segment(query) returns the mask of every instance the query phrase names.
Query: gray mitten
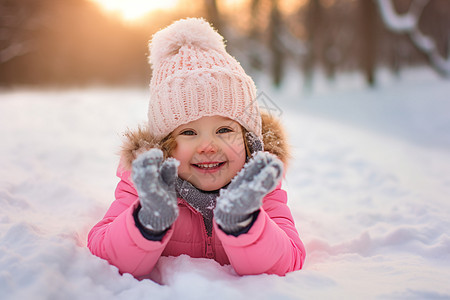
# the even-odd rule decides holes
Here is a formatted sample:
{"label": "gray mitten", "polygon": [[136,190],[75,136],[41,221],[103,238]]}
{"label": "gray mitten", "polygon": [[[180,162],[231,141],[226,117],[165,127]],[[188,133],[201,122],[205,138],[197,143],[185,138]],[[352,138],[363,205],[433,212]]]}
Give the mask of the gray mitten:
{"label": "gray mitten", "polygon": [[263,142],[255,133],[251,132],[247,132],[245,135],[250,154],[254,154],[257,152],[262,151],[264,150],[264,146]]}
{"label": "gray mitten", "polygon": [[226,233],[234,233],[251,223],[246,221],[250,220],[251,215],[261,207],[263,197],[275,188],[280,180],[283,173],[283,163],[274,155],[267,152],[257,152],[243,168],[233,179],[228,188],[220,191],[220,195],[217,199],[217,203],[214,212],[214,216],[217,223]]}
{"label": "gray mitten", "polygon": [[172,158],[163,161],[163,154],[161,150],[157,149],[151,149],[141,155],[132,162],[132,179],[137,190],[141,206],[141,210],[138,213],[138,218],[142,225],[154,233],[160,233],[171,226],[178,216],[177,198],[175,189],[175,185],[177,176],[178,161]]}

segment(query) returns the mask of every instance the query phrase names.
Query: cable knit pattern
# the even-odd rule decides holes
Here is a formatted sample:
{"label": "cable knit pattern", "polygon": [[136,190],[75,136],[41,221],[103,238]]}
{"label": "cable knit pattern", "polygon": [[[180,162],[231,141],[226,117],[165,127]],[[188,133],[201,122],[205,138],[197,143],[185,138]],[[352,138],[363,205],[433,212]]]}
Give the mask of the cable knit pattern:
{"label": "cable knit pattern", "polygon": [[204,116],[220,115],[237,121],[249,131],[261,137],[261,119],[256,97],[256,88],[254,82],[245,72],[239,63],[226,52],[223,38],[205,21],[201,19],[190,18],[178,21],[155,34],[150,45],[150,61],[153,71],[150,87],[150,101],[148,114],[149,128],[157,139],[162,139],[180,125],[196,120]]}

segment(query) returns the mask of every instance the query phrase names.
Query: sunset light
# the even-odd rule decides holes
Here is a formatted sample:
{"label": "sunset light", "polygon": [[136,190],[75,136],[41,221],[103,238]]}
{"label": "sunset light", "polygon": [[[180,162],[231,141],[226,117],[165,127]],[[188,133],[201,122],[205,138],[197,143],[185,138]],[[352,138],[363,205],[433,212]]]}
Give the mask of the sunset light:
{"label": "sunset light", "polygon": [[130,21],[137,20],[143,17],[150,12],[158,10],[166,10],[174,8],[177,4],[179,0],[163,0],[165,1],[157,0],[91,0],[99,5],[103,9],[108,12],[116,13],[125,20]]}

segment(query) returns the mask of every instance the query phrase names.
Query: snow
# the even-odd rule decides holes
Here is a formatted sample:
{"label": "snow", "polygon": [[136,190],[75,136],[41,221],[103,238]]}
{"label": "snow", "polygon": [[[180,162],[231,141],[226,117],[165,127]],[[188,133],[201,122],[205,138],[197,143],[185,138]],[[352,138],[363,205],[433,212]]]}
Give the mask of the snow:
{"label": "snow", "polygon": [[115,267],[92,255],[85,246],[88,231],[103,215],[113,199],[117,180],[115,175],[122,132],[145,121],[148,95],[147,90],[131,89],[38,90],[0,90],[0,241],[0,287],[2,299],[140,299],[144,297],[155,299],[372,299],[450,299],[450,236],[448,232],[450,225],[450,84],[426,71],[420,69],[404,73],[400,79],[381,74],[381,83],[371,90],[363,86],[359,77],[342,77],[334,85],[325,85],[318,81],[314,92],[307,94],[300,91],[295,78],[280,91],[264,90],[266,97],[276,104],[293,146],[293,155],[284,185],[289,195],[289,204],[307,251],[306,263],[303,270],[285,276],[265,275],[237,277],[230,266],[221,266],[211,260],[190,258],[186,256],[162,258],[157,266],[162,285],[148,280],[138,281],[129,275],[120,275]]}

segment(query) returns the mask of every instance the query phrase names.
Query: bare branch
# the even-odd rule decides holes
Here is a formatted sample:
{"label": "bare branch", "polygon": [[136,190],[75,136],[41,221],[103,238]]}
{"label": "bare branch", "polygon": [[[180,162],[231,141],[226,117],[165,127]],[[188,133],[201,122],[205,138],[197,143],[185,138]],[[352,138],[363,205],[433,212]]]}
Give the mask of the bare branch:
{"label": "bare branch", "polygon": [[419,28],[418,25],[421,15],[425,7],[429,2],[429,0],[419,0],[413,1],[407,13],[400,15],[397,13],[391,0],[376,0],[384,23],[388,29],[394,32],[408,34],[414,46],[428,57],[430,63],[441,75],[450,76],[450,55],[446,60],[438,51],[435,41],[430,37],[422,33]]}
{"label": "bare branch", "polygon": [[29,43],[23,42],[20,42],[12,44],[9,45],[5,48],[0,50],[0,64],[2,64],[16,57],[21,56],[31,51],[30,46],[29,48]]}
{"label": "bare branch", "polygon": [[385,24],[390,30],[395,32],[400,33],[408,32],[417,26],[420,16],[424,6],[428,3],[428,0],[422,0],[416,1],[412,3],[408,12],[402,15],[398,15],[395,10],[394,6],[391,0],[377,0],[378,6],[380,10],[382,18]]}

